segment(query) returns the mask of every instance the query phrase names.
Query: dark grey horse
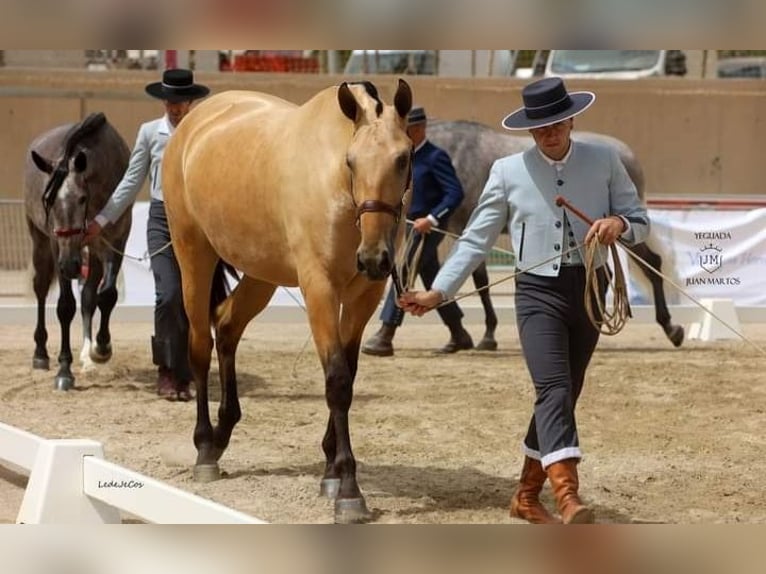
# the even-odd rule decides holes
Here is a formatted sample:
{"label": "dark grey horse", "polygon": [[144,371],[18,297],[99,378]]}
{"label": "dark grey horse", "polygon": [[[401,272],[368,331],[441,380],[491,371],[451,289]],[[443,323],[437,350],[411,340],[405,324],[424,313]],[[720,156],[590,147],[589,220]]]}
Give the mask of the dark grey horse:
{"label": "dark grey horse", "polygon": [[[129,150],[128,145],[100,112],[89,116],[80,123],[60,126],[46,132],[34,140],[30,146],[25,168],[25,204],[27,223],[33,243],[34,289],[37,300],[37,323],[34,336],[36,346],[33,357],[33,368],[48,369],[47,332],[45,325],[45,300],[54,278],[58,277],[59,291],[57,314],[61,329],[61,346],[58,358],[59,370],[55,379],[56,388],[66,390],[75,386],[71,368],[73,359],[70,344],[70,326],[77,309],[71,280],[82,279],[81,303],[83,326],[83,346],[81,357],[83,364],[107,362],[112,354],[109,318],[118,298],[116,281],[123,257],[101,242],[88,246],[89,255],[87,261],[83,257],[83,234],[88,221],[99,212],[121,179],[128,164]],[[131,212],[129,208],[115,225],[107,226],[102,237],[117,250],[123,252],[131,226]],[[95,345],[91,345],[92,319],[97,306],[102,317]],[[87,277],[81,276],[84,264],[88,265]]]}
{"label": "dark grey horse", "polygon": [[[484,124],[468,121],[431,121],[428,128],[428,138],[449,153],[465,191],[465,198],[459,209],[451,216],[447,228],[452,233],[461,234],[479,198],[493,162],[499,158],[525,150],[533,146],[534,142],[531,136],[517,136],[500,132]],[[639,196],[644,200],[645,182],[641,166],[630,148],[622,141],[606,135],[588,132],[572,132],[574,140],[602,142],[615,147],[618,151],[621,159],[638,190]],[[640,263],[639,265],[652,286],[657,321],[675,347],[682,345],[684,337],[683,327],[672,323],[665,297],[662,279]],[[497,346],[494,334],[498,322],[487,288],[479,292],[485,314],[485,334],[477,349],[494,350]],[[661,257],[649,248],[645,242],[633,247],[632,251],[659,271],[662,263]],[[488,286],[489,281],[486,265],[482,263],[473,274],[474,283],[477,289]]]}

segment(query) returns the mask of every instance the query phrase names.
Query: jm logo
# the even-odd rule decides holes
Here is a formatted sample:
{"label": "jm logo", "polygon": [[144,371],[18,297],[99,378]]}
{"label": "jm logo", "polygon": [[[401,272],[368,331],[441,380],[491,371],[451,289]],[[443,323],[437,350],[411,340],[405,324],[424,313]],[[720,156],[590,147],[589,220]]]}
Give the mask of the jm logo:
{"label": "jm logo", "polygon": [[722,249],[710,243],[701,249],[699,255],[699,263],[701,268],[709,273],[713,273],[721,267],[723,261],[722,254]]}

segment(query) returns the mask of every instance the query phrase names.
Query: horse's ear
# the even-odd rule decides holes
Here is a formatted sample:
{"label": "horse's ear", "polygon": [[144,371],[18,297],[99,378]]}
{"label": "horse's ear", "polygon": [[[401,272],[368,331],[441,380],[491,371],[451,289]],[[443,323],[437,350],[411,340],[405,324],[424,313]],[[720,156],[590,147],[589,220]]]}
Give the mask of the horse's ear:
{"label": "horse's ear", "polygon": [[406,118],[412,106],[412,101],[413,101],[411,88],[407,82],[402,79],[399,79],[398,87],[394,99],[394,105],[397,112],[402,119]]}
{"label": "horse's ear", "polygon": [[338,93],[338,101],[341,109],[346,116],[356,123],[358,111],[358,105],[354,96],[346,82],[344,82],[339,86]]}
{"label": "horse's ear", "polygon": [[74,166],[75,172],[80,173],[84,172],[87,167],[87,157],[85,153],[81,150],[76,154],[74,161]]}
{"label": "horse's ear", "polygon": [[53,167],[52,163],[40,156],[36,151],[32,150],[31,154],[33,161],[38,168],[45,173],[49,174],[53,172]]}

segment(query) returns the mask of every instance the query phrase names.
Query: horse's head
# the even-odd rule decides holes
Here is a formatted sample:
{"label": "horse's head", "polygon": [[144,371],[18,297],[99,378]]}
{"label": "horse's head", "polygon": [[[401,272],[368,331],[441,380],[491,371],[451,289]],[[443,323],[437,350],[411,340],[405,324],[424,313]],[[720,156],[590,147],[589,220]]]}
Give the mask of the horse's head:
{"label": "horse's head", "polygon": [[68,160],[64,158],[53,162],[32,151],[32,157],[35,164],[39,169],[48,175],[43,196],[43,201],[50,234],[57,239],[59,256],[58,265],[61,276],[67,279],[76,279],[80,275],[82,239],[87,222],[88,194],[86,173],[87,169],[87,154],[83,151],[78,151],[76,155]]}
{"label": "horse's head", "polygon": [[356,208],[356,220],[361,233],[361,241],[357,251],[357,269],[373,280],[384,280],[393,270],[396,250],[395,241],[402,217],[405,194],[411,185],[411,161],[412,143],[406,133],[406,117],[412,105],[412,94],[409,85],[400,79],[392,107],[384,105],[379,98],[375,87],[368,83],[350,86],[344,82],[338,90],[338,101],[344,114],[355,123],[353,136],[346,155],[346,161],[350,175],[352,199]]}
{"label": "horse's head", "polygon": [[88,187],[89,179],[87,148],[81,147],[85,139],[96,132],[107,123],[103,113],[94,113],[68,131],[64,139],[62,155],[54,160],[43,157],[35,151],[31,151],[32,160],[37,168],[48,175],[42,197],[48,229],[52,237],[57,240],[59,256],[58,260],[59,274],[66,279],[74,279],[80,276],[82,264],[81,256],[83,235],[86,229],[90,196]]}

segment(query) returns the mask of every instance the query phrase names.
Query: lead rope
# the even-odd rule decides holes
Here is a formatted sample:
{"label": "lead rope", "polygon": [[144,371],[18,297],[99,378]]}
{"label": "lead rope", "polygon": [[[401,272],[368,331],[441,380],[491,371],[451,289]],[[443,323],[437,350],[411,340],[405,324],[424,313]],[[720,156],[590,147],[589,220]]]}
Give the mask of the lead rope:
{"label": "lead rope", "polygon": [[[584,304],[586,312],[591,323],[603,335],[616,335],[624,328],[632,314],[630,308],[625,275],[615,245],[609,246],[614,264],[614,274],[608,278],[609,286],[613,293],[611,309],[607,309],[606,303],[601,294],[598,269],[595,265],[595,261],[598,250],[598,243],[594,238],[585,248],[585,266],[586,280]],[[594,301],[598,312],[594,312]]]}

